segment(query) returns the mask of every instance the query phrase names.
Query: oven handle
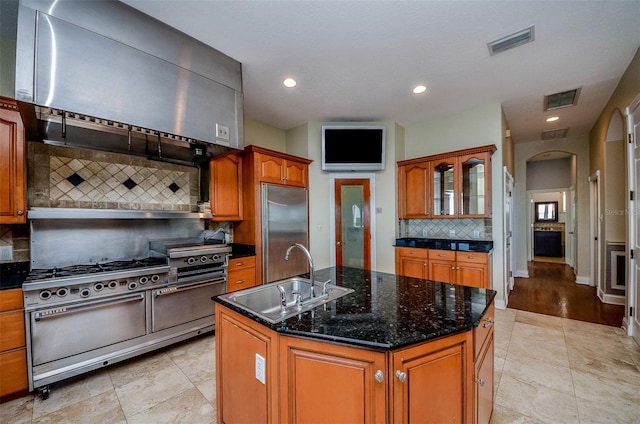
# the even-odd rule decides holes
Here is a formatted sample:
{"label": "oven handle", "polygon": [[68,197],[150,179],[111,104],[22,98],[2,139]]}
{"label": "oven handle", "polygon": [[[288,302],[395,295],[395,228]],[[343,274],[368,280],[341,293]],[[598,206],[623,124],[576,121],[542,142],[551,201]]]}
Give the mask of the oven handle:
{"label": "oven handle", "polygon": [[114,300],[107,300],[98,302],[88,305],[65,306],[42,311],[33,312],[35,321],[38,321],[69,314],[91,310],[124,303],[144,300],[144,294],[141,293],[134,296],[127,297]]}
{"label": "oven handle", "polygon": [[186,286],[178,287],[172,287],[160,289],[154,291],[154,295],[156,298],[164,295],[177,293],[190,290],[217,284],[222,284],[226,282],[226,278],[222,278],[213,281],[201,284],[202,283],[198,283]]}

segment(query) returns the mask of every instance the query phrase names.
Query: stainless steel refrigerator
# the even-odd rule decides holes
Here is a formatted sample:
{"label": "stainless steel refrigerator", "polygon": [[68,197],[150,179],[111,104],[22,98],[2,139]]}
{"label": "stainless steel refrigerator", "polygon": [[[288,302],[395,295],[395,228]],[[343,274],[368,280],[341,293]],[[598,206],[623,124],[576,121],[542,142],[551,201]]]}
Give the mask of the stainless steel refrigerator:
{"label": "stainless steel refrigerator", "polygon": [[290,187],[262,183],[261,187],[262,193],[262,221],[263,229],[262,233],[263,241],[263,283],[271,282],[308,272],[308,261],[301,250],[295,249],[291,252],[289,261],[285,260],[285,254],[288,247],[293,243],[300,243],[308,248],[308,192],[306,188]]}

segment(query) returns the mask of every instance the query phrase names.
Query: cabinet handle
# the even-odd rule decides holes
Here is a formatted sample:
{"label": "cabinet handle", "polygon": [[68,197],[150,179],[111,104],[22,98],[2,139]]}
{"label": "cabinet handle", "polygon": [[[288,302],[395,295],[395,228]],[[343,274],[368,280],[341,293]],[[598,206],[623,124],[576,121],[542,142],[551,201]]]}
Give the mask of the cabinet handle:
{"label": "cabinet handle", "polygon": [[384,380],[384,374],[381,370],[377,370],[374,375],[374,379],[379,383],[382,383]]}
{"label": "cabinet handle", "polygon": [[410,251],[410,254],[413,255],[417,254],[418,253],[414,251]]}
{"label": "cabinet handle", "polygon": [[483,324],[483,327],[486,328],[490,328],[493,324],[494,321],[493,320],[490,316],[488,319],[487,317],[487,322]]}
{"label": "cabinet handle", "polygon": [[401,383],[403,383],[405,382],[407,378],[407,374],[406,373],[399,370],[396,370],[395,376],[396,376]]}
{"label": "cabinet handle", "polygon": [[235,281],[235,284],[241,284],[245,282],[247,280],[239,280]]}
{"label": "cabinet handle", "polygon": [[23,210],[19,210],[18,209],[17,214],[20,216],[24,215],[24,211]]}
{"label": "cabinet handle", "polygon": [[243,266],[244,264],[244,262],[240,262],[235,264],[237,265],[235,266]]}
{"label": "cabinet handle", "polygon": [[475,380],[480,386],[484,386],[485,381],[481,378],[476,378]]}
{"label": "cabinet handle", "polygon": [[467,256],[467,259],[476,259],[476,257],[474,256]]}

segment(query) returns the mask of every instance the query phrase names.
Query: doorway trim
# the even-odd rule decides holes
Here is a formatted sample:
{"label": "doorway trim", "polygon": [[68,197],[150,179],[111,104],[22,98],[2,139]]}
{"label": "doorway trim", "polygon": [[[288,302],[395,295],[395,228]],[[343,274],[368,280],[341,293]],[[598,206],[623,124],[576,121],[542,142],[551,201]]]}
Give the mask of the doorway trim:
{"label": "doorway trim", "polygon": [[[590,237],[589,241],[591,265],[590,270],[590,281],[586,284],[600,288],[601,260],[601,215],[600,182],[600,171],[596,170],[594,174],[589,177],[590,195]],[[577,283],[585,284],[585,282],[577,280]]]}
{"label": "doorway trim", "polygon": [[335,223],[335,211],[336,205],[335,192],[334,188],[336,179],[368,179],[370,190],[370,229],[371,233],[370,254],[371,271],[376,271],[376,220],[375,179],[375,173],[353,173],[331,173],[329,179],[330,188],[329,213],[331,217],[329,224],[330,238],[330,250],[331,266],[335,266],[336,250],[336,241],[335,236],[336,232]]}

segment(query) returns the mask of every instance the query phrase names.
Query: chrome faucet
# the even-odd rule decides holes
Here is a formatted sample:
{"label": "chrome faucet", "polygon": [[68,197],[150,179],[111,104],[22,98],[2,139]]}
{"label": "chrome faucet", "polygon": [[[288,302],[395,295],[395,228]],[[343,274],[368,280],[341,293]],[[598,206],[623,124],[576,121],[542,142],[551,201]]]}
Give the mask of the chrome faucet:
{"label": "chrome faucet", "polygon": [[286,293],[284,289],[280,284],[276,285],[276,286],[279,291],[280,295],[281,311],[284,313],[286,310]]}
{"label": "chrome faucet", "polygon": [[314,276],[314,269],[313,260],[310,253],[305,246],[299,243],[295,243],[290,245],[287,250],[285,256],[285,260],[289,260],[290,253],[292,249],[296,247],[303,251],[307,258],[309,264],[310,274],[310,295],[313,299],[317,296],[315,295]]}

